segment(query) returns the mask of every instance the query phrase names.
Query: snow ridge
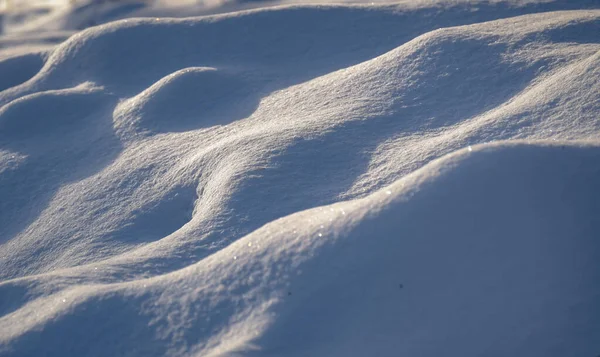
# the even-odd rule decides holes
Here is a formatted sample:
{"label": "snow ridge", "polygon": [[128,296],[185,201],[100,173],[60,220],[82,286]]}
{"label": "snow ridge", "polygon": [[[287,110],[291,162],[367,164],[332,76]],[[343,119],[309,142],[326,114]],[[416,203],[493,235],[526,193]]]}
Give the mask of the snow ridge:
{"label": "snow ridge", "polygon": [[52,50],[0,59],[0,207],[0,355],[257,356],[425,356],[456,355],[593,356],[600,353],[600,267],[600,219],[600,10],[587,9],[595,3],[582,1],[576,11],[555,11],[575,2],[531,3],[518,6],[511,2],[369,6],[294,6],[188,19],[127,19],[81,31]]}

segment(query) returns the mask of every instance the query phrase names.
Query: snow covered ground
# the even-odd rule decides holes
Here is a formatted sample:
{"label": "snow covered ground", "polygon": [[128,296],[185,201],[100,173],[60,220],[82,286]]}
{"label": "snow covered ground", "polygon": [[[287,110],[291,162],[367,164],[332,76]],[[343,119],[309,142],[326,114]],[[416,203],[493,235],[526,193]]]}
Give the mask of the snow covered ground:
{"label": "snow covered ground", "polygon": [[259,6],[250,2],[174,3],[31,4],[4,13],[4,31],[0,38],[0,356],[357,356],[460,356],[597,357],[600,353],[600,3],[596,1],[422,1],[387,4],[288,5],[193,18],[183,16]]}

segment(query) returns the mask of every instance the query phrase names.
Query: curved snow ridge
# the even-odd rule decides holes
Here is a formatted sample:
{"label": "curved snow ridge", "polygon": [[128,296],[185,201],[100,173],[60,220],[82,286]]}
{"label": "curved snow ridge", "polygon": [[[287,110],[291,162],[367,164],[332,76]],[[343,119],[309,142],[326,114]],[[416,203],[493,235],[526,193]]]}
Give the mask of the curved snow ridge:
{"label": "curved snow ridge", "polygon": [[[239,67],[193,67],[173,72],[132,98],[122,98],[103,87],[89,86],[33,94],[13,101],[1,110],[23,140],[8,141],[5,147],[16,154],[27,154],[24,160],[3,176],[2,223],[0,227],[7,242],[0,247],[0,276],[9,279],[110,259],[113,269],[105,281],[121,281],[165,273],[195,263],[270,221],[308,208],[367,195],[438,157],[470,144],[506,139],[598,139],[598,43],[589,43],[589,29],[598,24],[598,10],[530,15],[487,23],[432,31],[373,59],[269,94],[260,92],[263,71],[242,74]],[[64,114],[42,142],[30,122],[49,123],[39,114],[53,108],[34,105],[39,98],[48,98]],[[176,207],[163,226],[158,218],[172,207]],[[99,112],[84,99],[99,99]],[[91,90],[94,95],[74,95],[80,91]],[[257,93],[266,95],[255,103]],[[60,97],[73,103],[66,107]],[[556,37],[557,28],[566,34]],[[63,140],[65,134],[77,140]],[[254,112],[245,105],[256,105]]]}
{"label": "curved snow ridge", "polygon": [[[501,2],[472,10],[470,6],[384,7],[294,7],[188,20],[127,20],[83,31],[58,48],[35,77],[0,94],[0,355],[131,355],[358,356],[381,355],[440,356],[440,347],[448,355],[483,355],[493,350],[500,355],[555,356],[597,354],[599,278],[597,232],[600,113],[600,10],[541,13],[474,23],[563,5],[513,7]],[[515,143],[476,144],[515,139],[528,140]],[[27,67],[21,80],[37,69]]]}
{"label": "curved snow ridge", "polygon": [[[39,90],[60,89],[91,81],[123,96],[130,96],[140,92],[162,77],[181,69],[194,66],[219,67],[224,65],[269,68],[273,75],[290,74],[290,68],[305,67],[287,80],[297,83],[327,72],[361,62],[390,50],[415,37],[437,28],[470,24],[536,12],[566,9],[572,9],[574,5],[558,2],[545,5],[533,4],[519,6],[511,3],[481,4],[475,10],[471,5],[461,4],[430,3],[415,7],[400,4],[369,8],[362,6],[312,6],[265,9],[215,16],[179,20],[160,18],[123,20],[79,32],[57,48],[38,75],[31,81],[0,96],[2,105],[20,96]],[[311,18],[311,29],[306,29],[305,18]],[[425,21],[414,21],[414,17],[426,17]],[[313,41],[313,35],[322,37],[319,41]],[[586,36],[593,38],[592,31]]]}
{"label": "curved snow ridge", "polygon": [[[597,346],[600,282],[597,262],[600,258],[600,245],[595,237],[600,225],[596,213],[600,208],[600,147],[596,144],[507,142],[470,147],[437,160],[389,186],[362,199],[307,210],[274,221],[194,265],[163,276],[122,284],[99,285],[82,283],[57,291],[60,281],[45,275],[4,282],[0,288],[11,296],[21,294],[14,289],[30,286],[48,293],[1,317],[4,352],[17,351],[25,355],[76,353],[93,355],[217,355],[362,356],[373,352],[385,354],[400,352],[416,356],[434,356],[440,345],[452,355],[478,355],[492,348],[509,354],[558,355],[557,351],[571,350],[582,355],[593,354]],[[68,270],[50,275],[72,276]],[[60,336],[78,336],[66,343]],[[101,275],[101,264],[95,266]]]}

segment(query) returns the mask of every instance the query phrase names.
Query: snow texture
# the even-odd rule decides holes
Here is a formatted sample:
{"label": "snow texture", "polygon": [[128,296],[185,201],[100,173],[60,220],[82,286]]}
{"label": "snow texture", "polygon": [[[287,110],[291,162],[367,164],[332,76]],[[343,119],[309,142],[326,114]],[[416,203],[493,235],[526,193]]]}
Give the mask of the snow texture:
{"label": "snow texture", "polygon": [[[182,18],[193,10],[208,11],[208,5],[92,2],[5,14],[10,23],[0,37],[0,356],[345,356],[460,356],[597,357],[600,353],[600,6],[596,1],[418,1],[392,4],[288,5],[200,17]],[[219,12],[241,2],[217,3],[210,11]]]}

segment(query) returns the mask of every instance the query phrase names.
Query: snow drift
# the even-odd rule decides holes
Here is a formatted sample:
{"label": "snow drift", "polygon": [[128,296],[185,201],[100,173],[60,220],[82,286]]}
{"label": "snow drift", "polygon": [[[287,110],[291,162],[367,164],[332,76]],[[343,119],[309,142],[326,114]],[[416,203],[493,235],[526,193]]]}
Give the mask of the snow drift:
{"label": "snow drift", "polygon": [[[332,355],[438,355],[441,347],[448,354],[561,356],[565,354],[592,355],[598,350],[600,273],[597,266],[600,256],[597,234],[600,224],[597,213],[600,208],[600,146],[529,145],[521,143],[480,146],[442,158],[364,199],[339,203],[294,214],[268,224],[217,253],[175,273],[123,284],[78,284],[33,301],[3,318],[7,350],[29,355],[96,355],[192,353],[204,356],[230,354],[278,356]],[[103,265],[7,281],[0,287],[15,300],[27,289],[41,292],[92,275],[103,276]]]}
{"label": "snow drift", "polygon": [[[0,171],[0,355],[90,355],[399,356],[469,355],[590,356],[600,353],[600,244],[598,238],[600,203],[600,10],[554,11],[575,6],[574,2],[449,4],[444,2],[415,5],[287,7],[189,19],[128,19],[81,31],[48,53],[40,49],[0,58]],[[581,1],[579,8],[593,7],[593,2]]]}

